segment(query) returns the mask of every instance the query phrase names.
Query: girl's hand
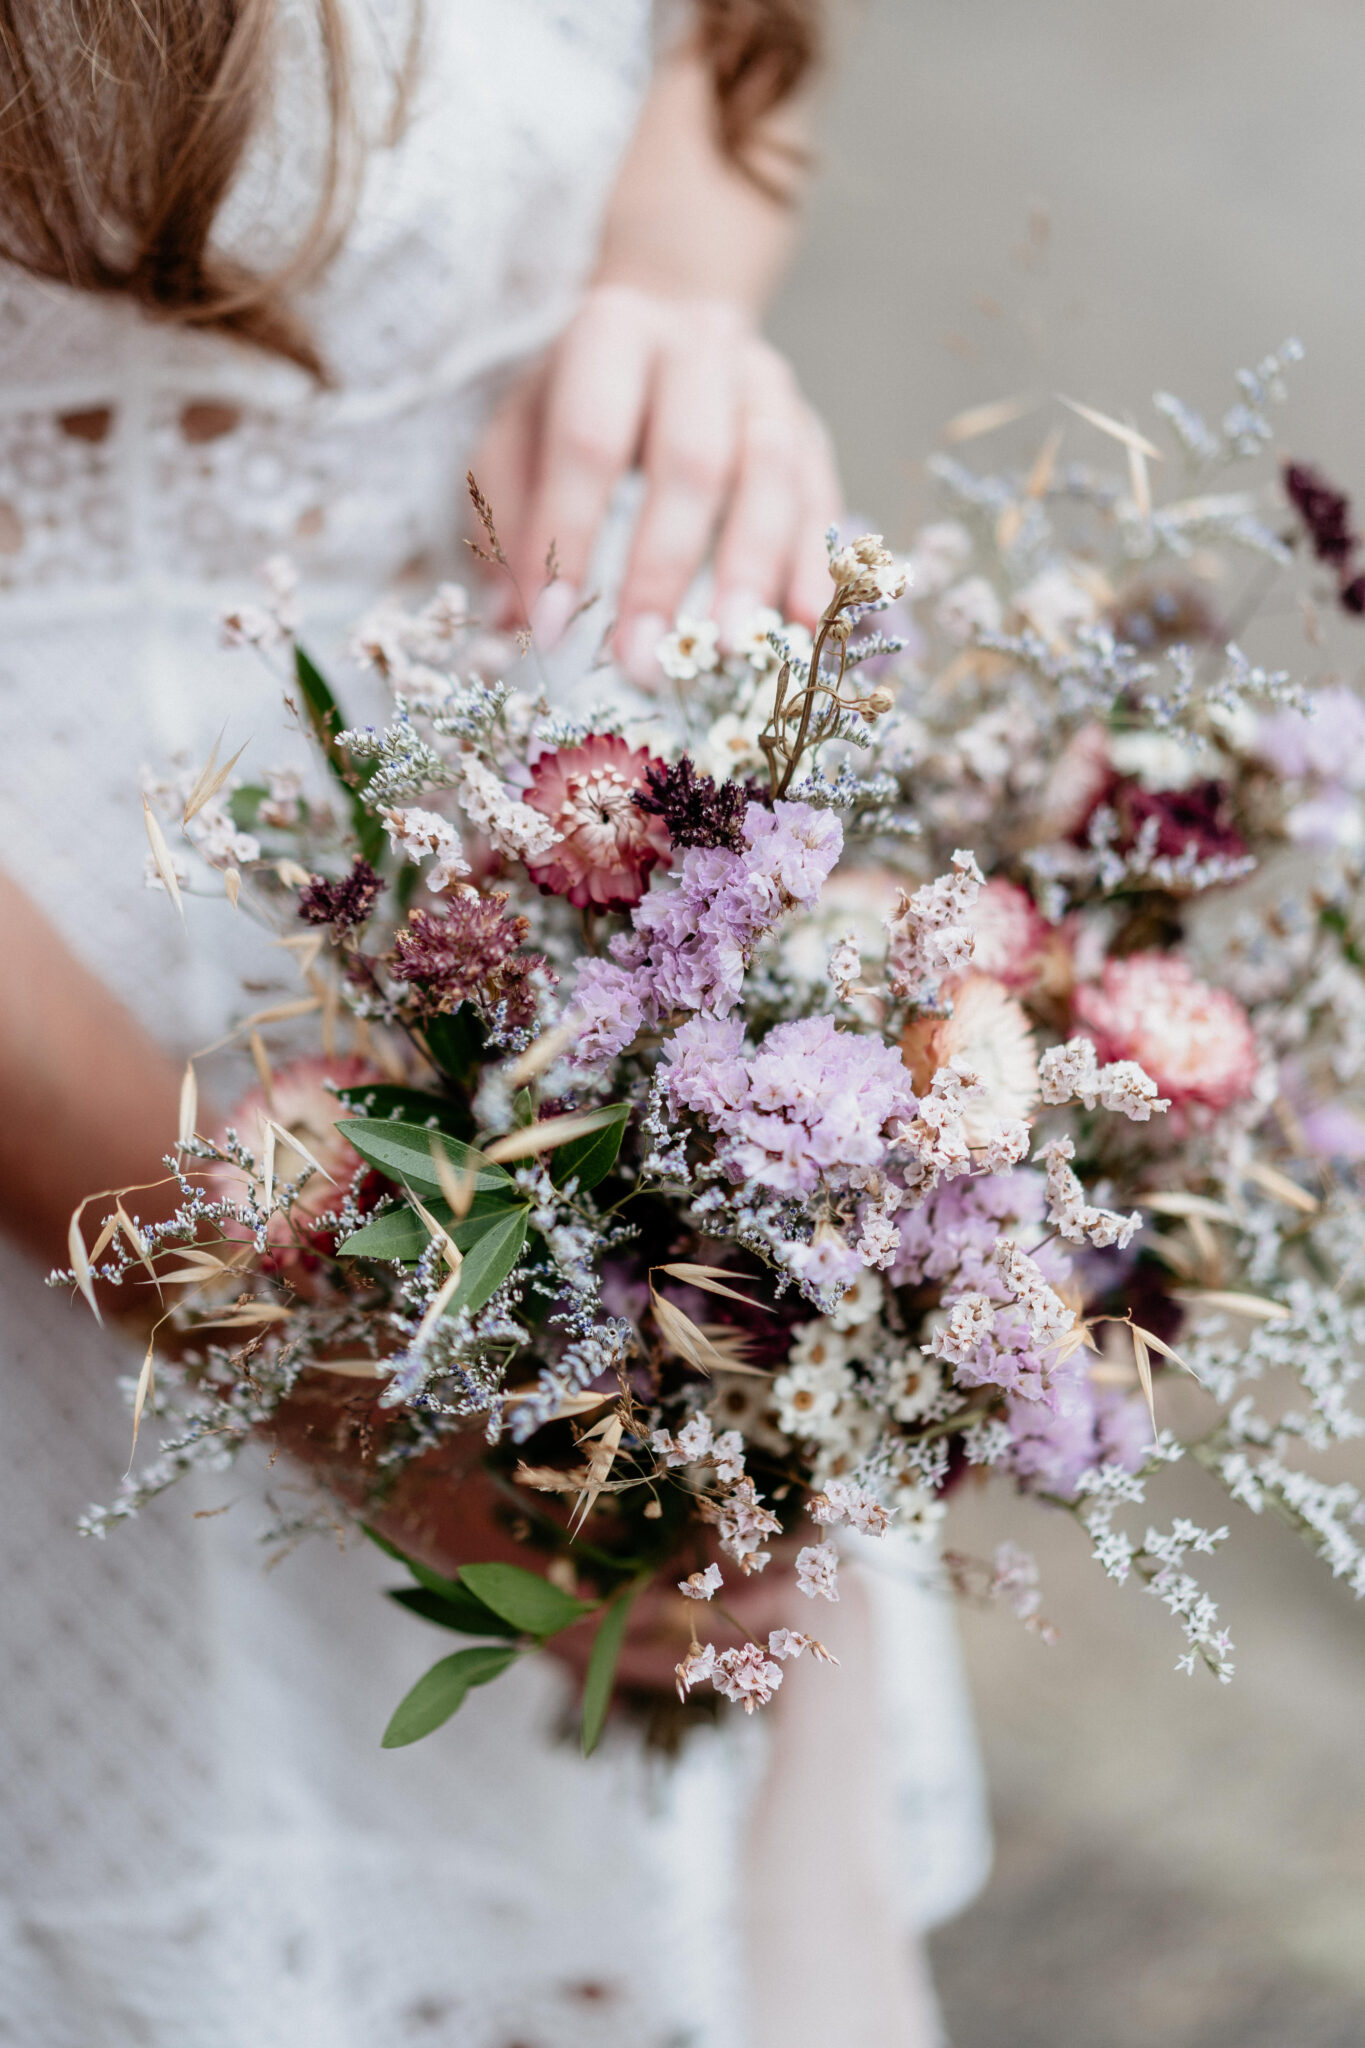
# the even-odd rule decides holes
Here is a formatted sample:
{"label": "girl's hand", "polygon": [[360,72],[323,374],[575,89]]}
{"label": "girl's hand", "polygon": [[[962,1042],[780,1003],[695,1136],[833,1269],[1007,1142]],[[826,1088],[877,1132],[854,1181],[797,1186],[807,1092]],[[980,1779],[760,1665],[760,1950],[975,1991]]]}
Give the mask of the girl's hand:
{"label": "girl's hand", "polygon": [[[727,640],[764,604],[813,628],[830,591],[823,532],[841,513],[840,487],[824,430],[800,394],[792,370],[739,305],[719,299],[669,297],[630,285],[604,283],[593,288],[547,361],[512,391],[496,415],[475,466],[537,637],[550,648],[583,598],[590,556],[615,486],[637,464],[644,470],[647,492],[618,602],[614,649],[633,680],[647,681],[657,673],[654,649],[670,628],[687,588],[714,548],[714,614]],[[520,606],[509,590],[502,623],[517,623]]]}

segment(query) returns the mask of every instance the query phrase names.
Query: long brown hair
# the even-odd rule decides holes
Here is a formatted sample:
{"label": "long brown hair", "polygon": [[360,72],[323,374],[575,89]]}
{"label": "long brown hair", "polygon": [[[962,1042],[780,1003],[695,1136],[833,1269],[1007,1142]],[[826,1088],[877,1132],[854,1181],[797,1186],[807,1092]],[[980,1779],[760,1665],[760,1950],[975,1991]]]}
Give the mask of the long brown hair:
{"label": "long brown hair", "polygon": [[[35,275],[97,292],[124,294],[163,317],[237,336],[325,375],[315,343],[289,302],[289,293],[322,267],[344,231],[359,156],[341,0],[313,0],[325,95],[327,144],[317,202],[289,257],[273,267],[254,269],[214,247],[213,228],[271,87],[276,0],[0,0],[0,256]],[[724,151],[762,184],[770,182],[750,151],[760,125],[801,83],[817,55],[817,0],[697,0],[697,38],[714,80],[718,135]],[[407,58],[394,88],[399,108],[417,38],[416,13]]]}

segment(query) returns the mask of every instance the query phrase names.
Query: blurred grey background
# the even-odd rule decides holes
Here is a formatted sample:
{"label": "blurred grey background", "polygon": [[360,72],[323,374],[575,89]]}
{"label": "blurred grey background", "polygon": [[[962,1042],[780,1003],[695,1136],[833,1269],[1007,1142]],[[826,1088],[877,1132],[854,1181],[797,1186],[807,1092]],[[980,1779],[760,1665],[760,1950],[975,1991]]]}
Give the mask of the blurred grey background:
{"label": "blurred grey background", "polygon": [[[1359,400],[1365,321],[1365,8],[1354,0],[871,0],[839,13],[840,70],[830,95],[809,233],[772,325],[835,433],[852,504],[899,540],[934,501],[918,466],[944,420],[969,405],[1019,392],[1063,392],[1112,412],[1141,408],[1163,386],[1212,413],[1228,402],[1232,371],[1296,334],[1309,350],[1284,415],[1284,443],[1365,497],[1365,420]],[[1153,1600],[1105,1582],[1072,1525],[1000,1492],[958,1503],[950,1541],[985,1556],[1008,1533],[1034,1548],[1060,1644],[1049,1651],[1001,1612],[963,1615],[998,1828],[997,1874],[978,1903],[933,1941],[953,2048],[1358,2048],[1365,2042],[1365,1614],[1283,1530],[1258,1524],[1189,1472],[1196,1517],[1232,1521],[1234,1540],[1207,1578],[1238,1643],[1233,1686],[1175,1675],[1176,1629]]]}

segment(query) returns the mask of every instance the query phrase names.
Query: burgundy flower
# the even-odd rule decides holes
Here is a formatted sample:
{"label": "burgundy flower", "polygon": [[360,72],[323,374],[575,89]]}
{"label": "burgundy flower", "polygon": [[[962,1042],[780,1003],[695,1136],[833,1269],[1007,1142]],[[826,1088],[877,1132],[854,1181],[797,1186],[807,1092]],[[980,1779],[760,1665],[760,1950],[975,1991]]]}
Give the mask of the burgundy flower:
{"label": "burgundy flower", "polygon": [[349,875],[336,882],[315,874],[300,892],[298,900],[298,915],[307,923],[315,925],[331,925],[334,937],[338,938],[368,919],[380,892],[381,882],[371,865],[361,856],[356,856]]}
{"label": "burgundy flower", "polygon": [[525,917],[503,915],[508,898],[501,894],[482,896],[472,892],[456,896],[444,915],[420,909],[411,911],[408,926],[397,936],[391,970],[394,978],[411,986],[420,1015],[430,1017],[452,1011],[468,1000],[489,1021],[496,1017],[504,1030],[522,1030],[536,1021],[538,988],[555,983],[542,955],[520,951],[530,928]]}
{"label": "burgundy flower", "polygon": [[643,812],[664,820],[673,846],[725,847],[738,852],[743,845],[742,823],[752,792],[748,785],[735,782],[717,783],[710,775],[698,775],[690,758],[684,754],[674,765],[651,762],[645,768],[649,791],[636,791],[632,800]]}
{"label": "burgundy flower", "polygon": [[1156,853],[1159,857],[1238,860],[1249,850],[1232,823],[1231,792],[1225,784],[1210,778],[1179,789],[1148,791],[1135,781],[1120,782],[1109,796],[1122,824],[1118,840],[1120,851],[1132,850],[1149,819],[1157,819]]}
{"label": "burgundy flower", "polygon": [[1285,464],[1283,479],[1287,496],[1306,526],[1317,558],[1342,569],[1359,543],[1351,523],[1349,498],[1330,484],[1326,478],[1306,464]]}
{"label": "burgundy flower", "polygon": [[624,910],[641,901],[652,868],[669,859],[669,835],[663,820],[639,808],[633,800],[636,792],[645,788],[647,771],[664,767],[643,748],[632,750],[620,736],[589,735],[582,745],[542,755],[534,766],[525,801],[550,819],[559,837],[544,858],[526,860],[528,872],[544,893],[562,895],[574,906]]}

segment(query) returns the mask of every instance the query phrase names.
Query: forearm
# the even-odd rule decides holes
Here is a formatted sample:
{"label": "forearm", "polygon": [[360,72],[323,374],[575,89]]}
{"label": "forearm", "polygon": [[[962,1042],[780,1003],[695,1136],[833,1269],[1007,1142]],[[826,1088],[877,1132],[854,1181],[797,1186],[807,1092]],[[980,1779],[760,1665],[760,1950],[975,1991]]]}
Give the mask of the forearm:
{"label": "forearm", "polygon": [[772,117],[754,145],[754,165],[785,192],[787,202],[763,189],[723,155],[715,136],[711,81],[697,55],[684,47],[661,64],[610,203],[596,282],[628,285],[669,296],[728,300],[756,314],[763,309],[789,257],[798,223],[796,206],[805,123],[801,107],[785,107]]}
{"label": "forearm", "polygon": [[[74,958],[47,920],[13,883],[0,874],[0,923],[5,963],[0,989],[0,1225],[45,1260],[63,1257],[70,1214],[82,1197],[106,1188],[156,1181],[165,1175],[163,1157],[176,1138],[179,1077],[176,1068],[100,982]],[[143,1215],[154,1213],[154,1197],[139,1202]]]}

